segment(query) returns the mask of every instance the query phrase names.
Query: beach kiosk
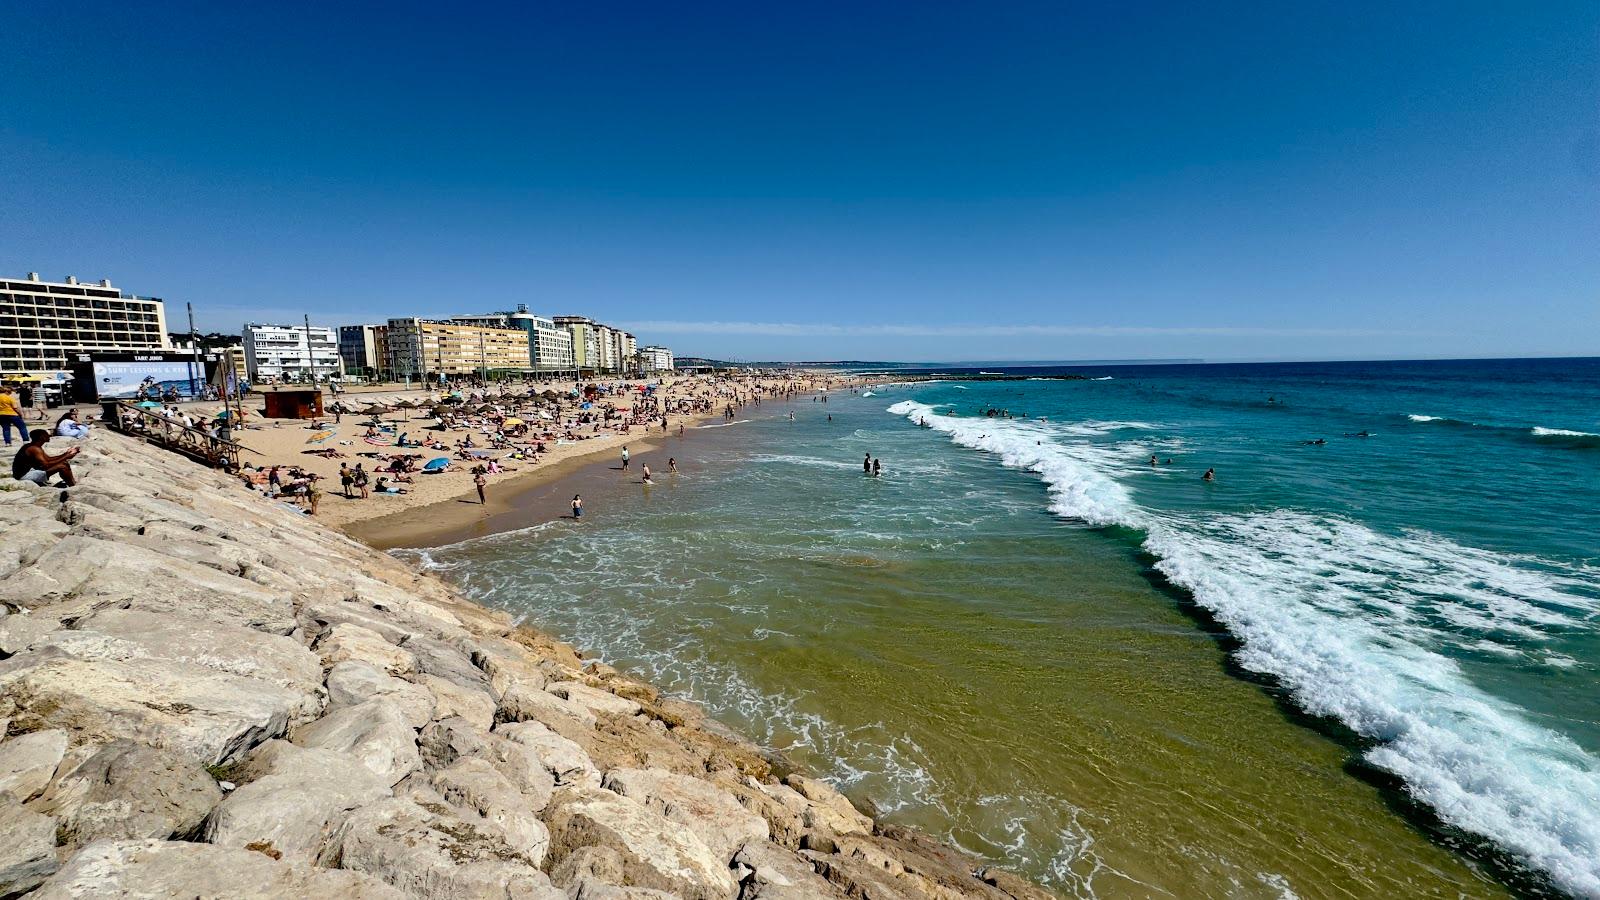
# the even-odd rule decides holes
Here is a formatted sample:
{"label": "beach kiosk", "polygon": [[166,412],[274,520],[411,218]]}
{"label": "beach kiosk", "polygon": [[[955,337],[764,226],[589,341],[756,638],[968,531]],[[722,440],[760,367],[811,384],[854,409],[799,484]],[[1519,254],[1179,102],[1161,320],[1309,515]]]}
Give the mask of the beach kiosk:
{"label": "beach kiosk", "polygon": [[320,389],[292,389],[265,392],[265,414],[266,418],[291,419],[313,419],[323,416],[322,393]]}

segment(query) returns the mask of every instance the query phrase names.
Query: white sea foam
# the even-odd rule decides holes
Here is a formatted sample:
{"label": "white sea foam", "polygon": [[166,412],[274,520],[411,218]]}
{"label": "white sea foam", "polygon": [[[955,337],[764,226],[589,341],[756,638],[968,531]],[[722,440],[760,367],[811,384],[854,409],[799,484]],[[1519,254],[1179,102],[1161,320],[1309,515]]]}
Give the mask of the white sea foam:
{"label": "white sea foam", "polygon": [[1445,417],[1415,414],[1411,414],[1407,416],[1411,421],[1416,422],[1445,421]]}
{"label": "white sea foam", "polygon": [[1141,508],[1115,479],[1116,468],[1055,431],[1021,421],[940,417],[931,407],[908,401],[889,407],[889,412],[927,423],[959,444],[995,454],[1003,465],[1039,473],[1050,491],[1052,512],[1096,524],[1140,528],[1162,574],[1187,591],[1241,642],[1237,661],[1253,671],[1273,676],[1312,714],[1335,718],[1372,743],[1365,759],[1403,779],[1410,793],[1452,825],[1490,839],[1576,895],[1600,897],[1600,763],[1566,736],[1536,723],[1518,706],[1478,688],[1450,656],[1494,634],[1537,643],[1565,630],[1587,627],[1600,612],[1592,591],[1574,592],[1584,573],[1469,547],[1426,533],[1383,534],[1348,520],[1288,510],[1205,518],[1157,513]]}
{"label": "white sea foam", "polygon": [[1537,437],[1568,437],[1591,438],[1600,437],[1600,433],[1585,432],[1573,430],[1550,428],[1536,426],[1531,429],[1531,433]]}
{"label": "white sea foam", "polygon": [[864,398],[876,396],[875,392],[869,391],[864,391],[860,396]]}
{"label": "white sea foam", "polygon": [[1105,381],[1114,380],[1114,376],[1102,376],[1089,379],[1095,381]]}

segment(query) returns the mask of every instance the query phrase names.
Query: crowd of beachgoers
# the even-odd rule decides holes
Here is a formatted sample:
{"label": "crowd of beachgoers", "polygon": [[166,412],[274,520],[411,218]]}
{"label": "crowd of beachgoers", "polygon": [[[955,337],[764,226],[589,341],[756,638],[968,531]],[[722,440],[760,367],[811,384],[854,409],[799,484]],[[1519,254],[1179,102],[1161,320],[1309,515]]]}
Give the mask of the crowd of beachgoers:
{"label": "crowd of beachgoers", "polygon": [[519,472],[526,473],[560,460],[621,448],[633,441],[636,453],[648,448],[647,439],[679,436],[705,419],[734,417],[760,401],[827,390],[845,381],[842,377],[810,372],[776,375],[695,375],[656,379],[519,384],[466,381],[447,384],[434,391],[343,393],[325,406],[325,416],[303,422],[245,417],[232,435],[248,451],[239,476],[254,489],[295,502],[309,513],[340,523],[371,518],[462,496]]}

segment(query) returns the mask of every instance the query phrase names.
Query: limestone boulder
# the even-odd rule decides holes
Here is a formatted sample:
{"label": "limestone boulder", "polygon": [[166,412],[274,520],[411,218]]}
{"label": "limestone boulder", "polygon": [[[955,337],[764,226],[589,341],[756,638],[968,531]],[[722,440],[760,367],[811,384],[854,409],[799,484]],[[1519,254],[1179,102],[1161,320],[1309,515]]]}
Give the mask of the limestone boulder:
{"label": "limestone boulder", "polygon": [[228,898],[232,900],[275,900],[286,897],[315,897],[321,900],[402,900],[403,895],[384,883],[358,873],[294,866],[261,852],[193,843],[146,840],[142,841],[101,841],[81,849],[31,897],[40,900],[75,900],[88,897],[175,898]]}
{"label": "limestone boulder", "polygon": [[56,820],[52,817],[36,813],[15,805],[0,806],[0,897],[10,897],[31,890],[56,871],[58,863],[55,851]]}
{"label": "limestone boulder", "polygon": [[8,716],[24,730],[63,729],[77,742],[104,742],[125,739],[189,755],[207,766],[229,760],[268,738],[282,734],[290,722],[304,714],[307,702],[305,693],[183,662],[143,659],[113,660],[79,660],[50,647],[0,662],[0,716]]}
{"label": "limestone boulder", "polygon": [[596,722],[595,714],[584,706],[557,696],[544,689],[534,687],[531,682],[518,682],[511,685],[500,699],[497,712],[497,720],[503,722],[537,721],[549,725],[563,722],[569,727],[593,728]]}
{"label": "limestone boulder", "polygon": [[859,812],[846,797],[828,784],[819,780],[794,773],[785,779],[785,784],[810,803],[803,812],[804,822],[808,828],[824,827],[840,835],[855,834],[870,834],[873,829],[873,822],[871,818]]}
{"label": "limestone boulder", "polygon": [[324,749],[302,747],[277,740],[265,745],[241,764],[239,778],[249,774],[251,780],[237,787],[214,809],[205,824],[204,839],[220,846],[273,850],[288,858],[312,858],[349,811],[390,796],[390,786],[353,756]]}
{"label": "limestone boulder", "polygon": [[294,639],[249,628],[179,615],[132,609],[105,609],[77,621],[71,630],[56,631],[34,645],[53,644],[80,659],[111,660],[147,659],[185,663],[264,682],[308,694],[308,717],[320,714],[320,705],[314,702],[323,677],[317,657]]}
{"label": "limestone boulder", "polygon": [[423,674],[416,677],[417,683],[426,689],[434,698],[436,718],[459,716],[486,732],[493,726],[497,707],[495,700],[485,689],[463,686],[453,681],[435,675]]}
{"label": "limestone boulder", "polygon": [[337,663],[329,670],[326,681],[329,710],[353,706],[375,699],[383,699],[392,703],[412,727],[421,729],[435,718],[435,697],[425,687],[385,673],[369,663],[351,659]]}
{"label": "limestone boulder", "polygon": [[642,711],[639,703],[578,682],[556,682],[547,686],[547,690],[556,696],[589,710],[594,716],[613,715],[632,716]]}
{"label": "limestone boulder", "polygon": [[128,608],[185,616],[288,635],[295,627],[293,605],[288,591],[271,589],[203,565],[169,557],[156,557],[147,549],[70,533],[56,542],[30,565],[12,577],[0,581],[0,600],[31,609],[69,599],[102,601]]}
{"label": "limestone boulder", "polygon": [[472,663],[470,652],[462,649],[453,642],[420,635],[412,635],[403,644],[404,648],[414,656],[417,673],[436,676],[470,690],[489,691],[488,679],[483,671]]}
{"label": "limestone boulder", "polygon": [[499,832],[509,847],[537,866],[542,863],[549,846],[548,830],[535,814],[538,810],[519,790],[488,761],[480,758],[465,758],[431,776],[431,786],[443,800],[464,813],[462,817],[470,821],[479,819]]}
{"label": "limestone boulder", "polygon": [[460,758],[485,755],[489,747],[488,736],[475,726],[460,717],[449,717],[435,722],[424,728],[418,738],[418,747],[424,763],[430,770],[447,768]]}
{"label": "limestone boulder", "polygon": [[608,848],[620,855],[625,883],[629,885],[666,891],[690,900],[719,900],[735,896],[738,888],[725,859],[721,859],[688,829],[670,821],[632,800],[606,790],[582,789],[562,789],[553,797],[545,818],[551,834],[551,862],[558,865],[565,856],[585,846]]}
{"label": "limestone boulder", "polygon": [[544,688],[548,681],[547,674],[521,645],[501,639],[484,638],[479,641],[472,654],[471,661],[488,676],[490,689],[496,700],[502,697],[513,683],[526,682],[537,688]]}
{"label": "limestone boulder", "polygon": [[590,879],[582,879],[570,888],[567,896],[572,900],[678,900],[674,895],[663,891],[646,888],[618,886]]}
{"label": "limestone boulder", "polygon": [[380,699],[337,710],[295,732],[293,742],[302,746],[329,750],[352,755],[388,785],[392,785],[422,766],[416,733],[392,703]]}
{"label": "limestone boulder", "polygon": [[189,838],[224,796],[213,777],[192,757],[122,739],[101,745],[86,745],[73,750],[61,767],[59,775],[32,808],[58,817],[63,844],[77,847],[98,840]]}
{"label": "limestone boulder", "polygon": [[565,895],[529,860],[508,845],[496,831],[469,823],[451,814],[446,807],[427,808],[399,797],[366,806],[350,814],[338,828],[323,855],[322,863],[376,876],[412,898],[487,898],[491,900],[565,900]]}
{"label": "limestone boulder", "polygon": [[0,742],[0,802],[23,803],[39,795],[49,783],[66,753],[68,738],[66,731],[54,729],[15,736]]}
{"label": "limestone boulder", "polygon": [[578,744],[556,733],[539,721],[501,723],[495,727],[494,733],[534,749],[538,754],[543,765],[552,776],[557,787],[600,787],[601,774],[589,756]]}
{"label": "limestone boulder", "polygon": [[843,900],[845,894],[817,873],[811,863],[794,852],[765,841],[753,841],[742,847],[734,858],[734,863],[748,872],[741,886],[740,900]]}
{"label": "limestone boulder", "polygon": [[726,866],[747,842],[767,842],[769,831],[766,820],[742,806],[733,795],[702,779],[660,770],[658,769],[614,769],[604,776],[603,786],[642,805],[694,833]]}
{"label": "limestone boulder", "polygon": [[375,631],[355,624],[341,623],[333,626],[318,640],[317,647],[324,665],[331,667],[348,659],[366,663],[391,675],[402,675],[416,670],[416,658],[409,652],[391,643]]}

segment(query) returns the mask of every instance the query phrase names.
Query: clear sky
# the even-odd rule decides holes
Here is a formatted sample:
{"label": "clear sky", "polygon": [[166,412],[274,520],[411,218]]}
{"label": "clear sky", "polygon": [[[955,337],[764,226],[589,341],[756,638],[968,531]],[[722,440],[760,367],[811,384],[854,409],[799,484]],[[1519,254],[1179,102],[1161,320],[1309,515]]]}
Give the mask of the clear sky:
{"label": "clear sky", "polygon": [[588,314],[686,354],[799,359],[1342,358],[1600,354],[1600,2],[1306,4],[832,3],[293,4],[15,3],[6,8],[7,49],[0,92],[0,275],[107,277],[127,291],[195,304],[201,328],[234,331],[246,318],[335,324],[490,311],[523,302],[541,314]]}

